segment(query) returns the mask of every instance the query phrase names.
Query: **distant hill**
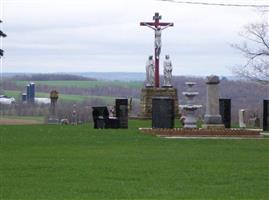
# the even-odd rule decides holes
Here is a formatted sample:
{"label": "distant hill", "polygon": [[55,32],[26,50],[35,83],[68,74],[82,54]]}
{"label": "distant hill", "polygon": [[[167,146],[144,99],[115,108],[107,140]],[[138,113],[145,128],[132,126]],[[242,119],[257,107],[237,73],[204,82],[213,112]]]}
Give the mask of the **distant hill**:
{"label": "distant hill", "polygon": [[[87,80],[100,80],[115,81],[113,80],[120,81],[144,81],[146,76],[145,73],[141,72],[59,72],[55,73],[47,73],[51,75],[54,74],[63,76],[66,75],[74,75],[76,76],[88,78]],[[3,73],[3,75],[1,76],[8,78],[8,77],[21,76],[34,76],[39,75],[41,74],[39,73],[23,73],[17,72],[19,73]],[[240,80],[238,77],[232,76],[222,76],[221,79],[229,80],[233,81]],[[65,80],[80,80],[80,78],[76,77],[71,77],[67,79]],[[205,78],[202,76],[194,76],[192,77],[199,78]],[[46,75],[45,73],[40,75]],[[179,75],[175,75],[173,76],[177,76]],[[189,77],[191,76],[187,76],[185,77]],[[185,75],[180,75],[183,76]]]}
{"label": "distant hill", "polygon": [[[141,72],[67,72],[47,73],[29,73],[15,72],[13,73],[4,73],[1,75],[5,78],[16,77],[14,76],[23,77],[28,77],[28,81],[29,79],[29,77],[34,76],[41,75],[45,75],[50,74],[50,75],[54,74],[59,75],[73,75],[87,78],[87,80],[92,79],[102,80],[115,81],[113,80],[122,81],[144,81],[145,79],[145,73]],[[79,80],[75,77],[73,77],[73,80]]]}
{"label": "distant hill", "polygon": [[145,73],[139,72],[103,72],[87,72],[83,73],[71,73],[73,74],[82,76],[87,77],[95,78],[99,80],[110,80],[127,81],[144,81],[145,79]]}
{"label": "distant hill", "polygon": [[[78,75],[68,74],[63,74],[58,73],[54,74],[16,74],[12,76],[11,75],[12,80],[23,81],[56,81],[54,80],[61,81],[96,81],[96,79],[94,78],[87,77]],[[9,78],[11,77],[7,76],[5,77]]]}

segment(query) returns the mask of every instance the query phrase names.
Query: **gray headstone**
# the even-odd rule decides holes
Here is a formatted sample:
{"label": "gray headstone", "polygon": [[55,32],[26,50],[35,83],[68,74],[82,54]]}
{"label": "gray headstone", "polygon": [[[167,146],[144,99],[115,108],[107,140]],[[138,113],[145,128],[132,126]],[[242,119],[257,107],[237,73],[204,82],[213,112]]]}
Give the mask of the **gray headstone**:
{"label": "gray headstone", "polygon": [[220,112],[219,105],[219,85],[218,85],[220,82],[219,77],[214,75],[213,75],[206,77],[207,91],[207,96],[206,109],[206,113],[204,117],[205,124],[222,124],[222,120],[219,110]]}

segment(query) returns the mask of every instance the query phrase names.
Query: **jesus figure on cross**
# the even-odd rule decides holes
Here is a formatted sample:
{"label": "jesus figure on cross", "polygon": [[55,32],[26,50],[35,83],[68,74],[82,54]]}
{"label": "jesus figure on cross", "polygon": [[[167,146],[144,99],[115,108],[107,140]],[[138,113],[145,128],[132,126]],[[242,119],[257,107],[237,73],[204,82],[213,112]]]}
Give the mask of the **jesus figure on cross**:
{"label": "jesus figure on cross", "polygon": [[169,23],[169,24],[163,27],[160,26],[154,27],[151,26],[146,23],[144,23],[144,25],[154,30],[155,32],[155,39],[154,44],[156,53],[155,51],[155,54],[157,59],[159,59],[160,54],[161,52],[161,48],[162,44],[161,39],[162,30],[163,30],[171,26],[174,23]]}

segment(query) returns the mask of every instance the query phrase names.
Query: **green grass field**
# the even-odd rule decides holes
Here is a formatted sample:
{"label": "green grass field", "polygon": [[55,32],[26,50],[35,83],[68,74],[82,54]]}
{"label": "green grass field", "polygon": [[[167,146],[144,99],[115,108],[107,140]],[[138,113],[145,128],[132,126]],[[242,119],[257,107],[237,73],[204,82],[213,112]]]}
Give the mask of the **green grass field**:
{"label": "green grass field", "polygon": [[[86,88],[105,87],[111,86],[129,88],[137,88],[139,89],[144,86],[142,82],[134,81],[127,82],[117,81],[106,81],[102,80],[92,81],[64,81],[61,80],[57,81],[33,81],[37,84],[35,85],[45,85],[55,87],[69,87]],[[24,81],[16,81],[16,84],[22,86],[24,86],[28,84],[30,82]]]}
{"label": "green grass field", "polygon": [[[111,104],[114,103],[116,97],[106,96],[92,96],[74,95],[64,94],[60,94],[59,102],[60,101],[68,101],[77,102],[81,102],[93,99],[98,99],[102,101],[107,104]],[[21,96],[21,92],[20,91],[10,90],[5,90],[5,95],[12,97],[13,97],[17,100],[21,99],[20,94]],[[49,94],[47,93],[36,93],[36,97],[40,97],[49,98]]]}
{"label": "green grass field", "polygon": [[257,140],[253,139],[233,140],[218,140],[202,139],[176,140],[159,138],[141,134],[136,128],[141,127],[150,127],[149,121],[137,121],[131,120],[129,130],[94,130],[91,125],[73,126],[53,126],[45,125],[23,126],[0,126],[0,187],[0,199],[21,199],[25,200],[38,199],[46,200],[111,199],[233,199],[269,199],[269,139]]}

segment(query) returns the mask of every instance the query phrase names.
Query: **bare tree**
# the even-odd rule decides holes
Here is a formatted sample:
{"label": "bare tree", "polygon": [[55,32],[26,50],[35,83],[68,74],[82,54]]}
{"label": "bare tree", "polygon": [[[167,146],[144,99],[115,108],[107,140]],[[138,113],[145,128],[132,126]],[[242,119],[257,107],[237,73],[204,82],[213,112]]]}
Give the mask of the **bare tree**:
{"label": "bare tree", "polygon": [[240,77],[257,82],[262,84],[269,85],[269,25],[266,19],[259,23],[253,23],[246,26],[244,32],[240,35],[246,39],[242,44],[231,45],[240,51],[244,56],[247,60],[246,64],[239,66],[233,67],[233,72]]}

